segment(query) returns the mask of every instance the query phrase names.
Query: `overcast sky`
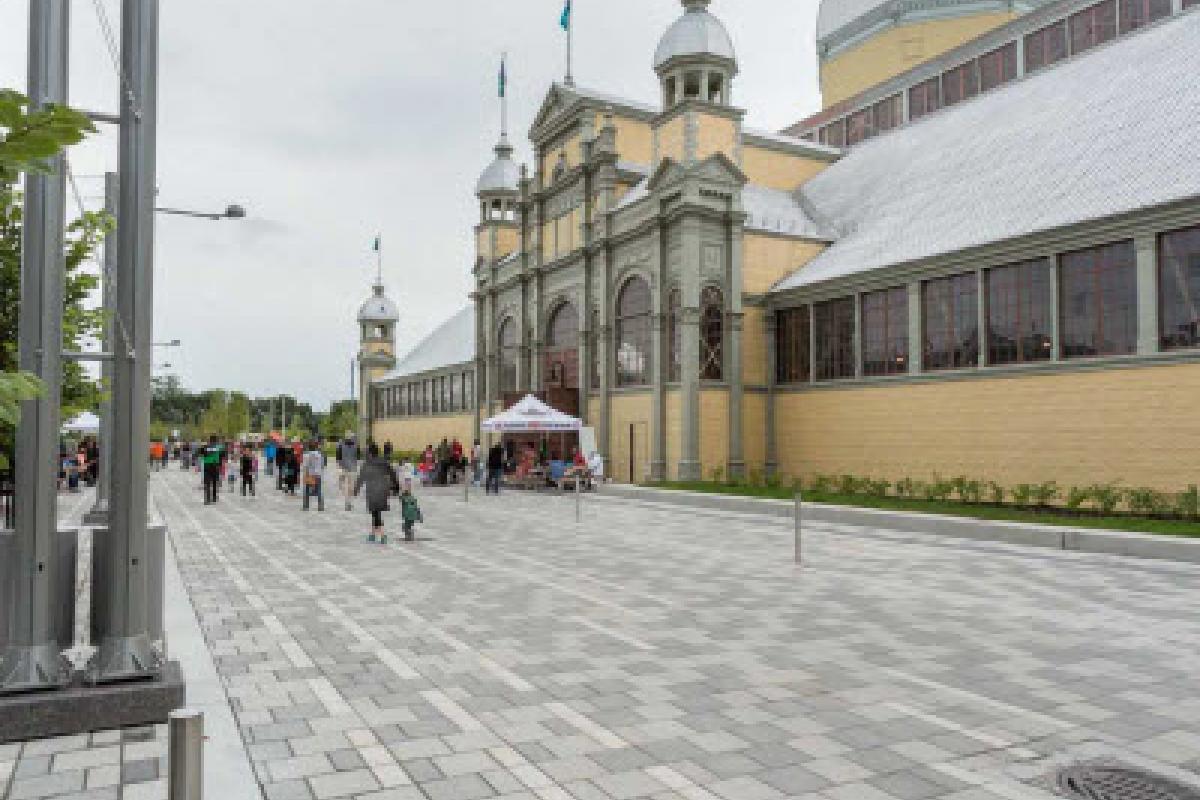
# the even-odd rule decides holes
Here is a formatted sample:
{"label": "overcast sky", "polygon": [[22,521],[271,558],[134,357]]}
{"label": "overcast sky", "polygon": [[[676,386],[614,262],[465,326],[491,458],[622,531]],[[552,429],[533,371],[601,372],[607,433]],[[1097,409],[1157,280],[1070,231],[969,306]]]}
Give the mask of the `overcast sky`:
{"label": "overcast sky", "polygon": [[[436,3],[398,0],[163,0],[158,179],[161,205],[215,211],[234,201],[247,207],[249,219],[219,223],[160,216],[157,227],[156,340],[183,339],[184,348],[159,355],[190,388],[238,388],[259,396],[286,391],[321,408],[347,396],[357,338],[354,317],[373,280],[373,237],[383,235],[385,283],[402,313],[397,343],[401,354],[466,301],[477,211],[473,183],[489,161],[498,133],[497,71],[501,52],[509,51],[511,118],[520,159],[529,160],[528,127],[550,84],[564,73],[564,37],[557,24],[563,0],[464,0]],[[779,129],[818,109],[814,34],[817,0],[716,0],[710,9],[729,26],[741,68],[734,95],[751,126]],[[657,103],[657,81],[650,64],[657,39],[682,10],[678,0],[576,0],[575,75],[580,85]],[[76,107],[115,111],[117,81],[93,3],[103,6],[118,32],[120,0],[73,0],[71,100]],[[0,0],[0,86],[25,89],[28,0]],[[116,140],[110,131],[73,150],[70,157],[88,204],[100,204],[103,171],[116,168]]]}

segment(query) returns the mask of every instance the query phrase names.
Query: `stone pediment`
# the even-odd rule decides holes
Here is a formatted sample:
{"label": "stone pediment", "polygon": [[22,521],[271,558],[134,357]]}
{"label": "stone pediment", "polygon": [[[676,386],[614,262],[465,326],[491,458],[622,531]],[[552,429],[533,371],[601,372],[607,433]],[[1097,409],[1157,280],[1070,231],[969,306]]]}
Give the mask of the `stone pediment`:
{"label": "stone pediment", "polygon": [[698,163],[690,166],[683,165],[671,158],[664,158],[650,178],[647,185],[649,191],[655,191],[659,188],[677,183],[690,178],[698,179],[708,183],[716,183],[733,187],[741,187],[749,180],[738,166],[722,153],[717,153]]}
{"label": "stone pediment", "polygon": [[576,97],[558,84],[554,84],[548,91],[530,129],[532,134],[536,134],[537,131],[549,123],[571,106]]}

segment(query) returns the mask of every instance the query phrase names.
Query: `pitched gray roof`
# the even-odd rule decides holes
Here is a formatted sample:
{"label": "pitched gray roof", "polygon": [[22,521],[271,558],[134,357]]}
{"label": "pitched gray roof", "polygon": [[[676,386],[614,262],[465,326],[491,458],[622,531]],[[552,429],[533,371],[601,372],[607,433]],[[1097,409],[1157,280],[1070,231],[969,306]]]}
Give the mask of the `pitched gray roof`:
{"label": "pitched gray roof", "polygon": [[1187,13],[856,146],[802,188],[802,196],[840,235],[836,244],[774,287],[784,290],[1200,195],[1200,53],[1200,13]]}
{"label": "pitched gray roof", "polygon": [[[832,232],[818,223],[808,214],[799,198],[787,192],[747,182],[743,188],[742,195],[743,210],[746,215],[745,230],[776,233],[828,241],[834,238]],[[649,196],[648,178],[642,180],[623,196],[617,206],[618,210],[631,205]]]}
{"label": "pitched gray roof", "polygon": [[382,378],[381,382],[407,377],[446,367],[467,363],[475,359],[475,308],[468,305],[439,326],[405,356],[394,370]]}

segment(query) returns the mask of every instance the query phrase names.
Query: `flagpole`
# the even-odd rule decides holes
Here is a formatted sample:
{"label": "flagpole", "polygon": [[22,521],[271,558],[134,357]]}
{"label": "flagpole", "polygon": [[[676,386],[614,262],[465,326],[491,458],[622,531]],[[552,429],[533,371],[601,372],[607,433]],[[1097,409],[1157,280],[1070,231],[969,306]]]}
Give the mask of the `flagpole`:
{"label": "flagpole", "polygon": [[376,241],[377,247],[376,246],[377,260],[377,285],[382,285],[382,238],[379,234]]}
{"label": "flagpole", "polygon": [[568,0],[568,6],[569,10],[567,32],[567,68],[565,82],[566,86],[571,87],[575,86],[572,67],[573,54],[574,4],[574,0]]}
{"label": "flagpole", "polygon": [[502,72],[501,101],[501,115],[502,121],[501,140],[507,140],[508,126],[508,111],[507,88],[507,71],[506,67],[507,57],[506,51],[502,56]]}

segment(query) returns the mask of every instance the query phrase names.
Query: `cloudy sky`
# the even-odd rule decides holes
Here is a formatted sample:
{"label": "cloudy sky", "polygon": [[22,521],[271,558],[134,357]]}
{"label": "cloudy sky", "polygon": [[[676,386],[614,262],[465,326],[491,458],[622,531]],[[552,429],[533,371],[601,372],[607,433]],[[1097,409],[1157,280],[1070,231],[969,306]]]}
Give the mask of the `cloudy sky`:
{"label": "cloudy sky", "polygon": [[[181,338],[184,348],[159,357],[192,388],[239,388],[258,395],[287,391],[320,407],[347,396],[356,338],[354,315],[374,276],[373,238],[383,235],[385,283],[400,307],[399,348],[402,352],[466,301],[477,208],[472,193],[475,179],[488,162],[498,134],[496,79],[501,52],[508,51],[512,122],[521,160],[528,159],[527,128],[549,85],[563,74],[564,40],[557,23],[563,0],[464,0],[436,3],[394,0],[163,0],[158,186],[162,205],[212,211],[237,201],[249,210],[248,220],[213,222],[161,216],[157,227],[156,340]],[[748,111],[747,124],[776,130],[818,109],[814,40],[817,0],[715,0],[711,10],[726,22],[738,50],[741,71],[734,101]],[[678,0],[576,0],[575,73],[578,84],[656,103],[657,83],[650,64],[656,42],[681,10]],[[73,0],[72,101],[79,108],[114,110],[117,80],[98,22],[97,4],[119,31],[119,0]],[[28,0],[0,0],[0,86],[25,87]],[[101,203],[103,171],[116,168],[116,141],[111,131],[72,151],[71,160],[88,204]]]}

